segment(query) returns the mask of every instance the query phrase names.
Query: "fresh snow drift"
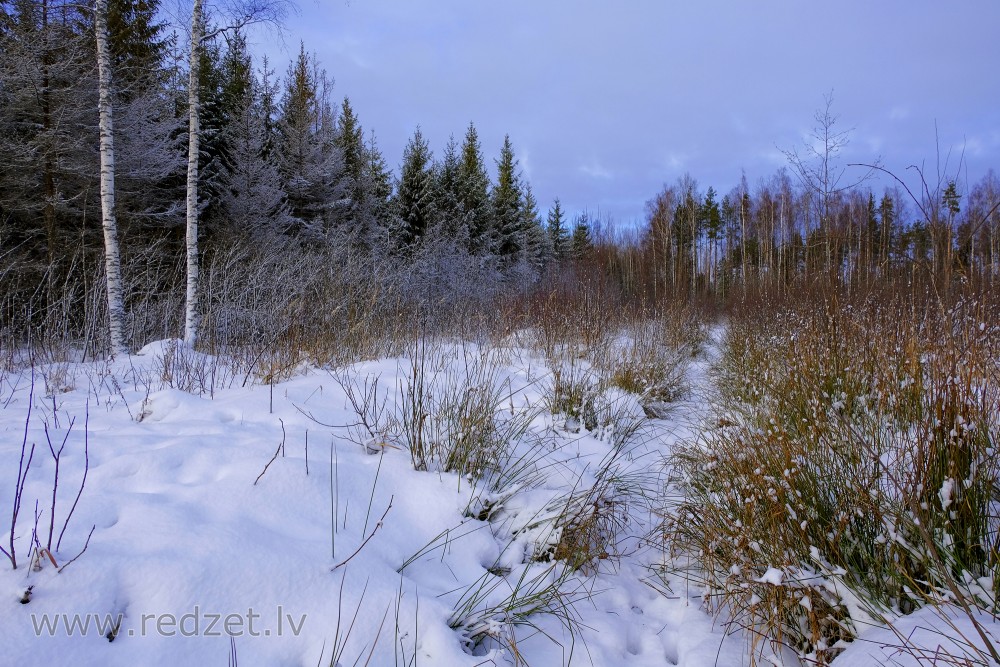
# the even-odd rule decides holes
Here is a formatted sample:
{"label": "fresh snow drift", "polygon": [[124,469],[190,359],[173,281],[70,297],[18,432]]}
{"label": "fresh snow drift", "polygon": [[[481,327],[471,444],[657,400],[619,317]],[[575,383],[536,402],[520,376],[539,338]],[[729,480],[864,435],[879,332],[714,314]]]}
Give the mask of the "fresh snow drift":
{"label": "fresh snow drift", "polygon": [[[234,651],[239,665],[358,665],[515,665],[519,655],[535,665],[736,665],[745,661],[743,639],[730,638],[701,611],[697,592],[680,587],[667,592],[650,570],[661,556],[643,539],[656,519],[649,507],[630,507],[621,536],[622,558],[602,558],[561,580],[563,607],[529,615],[529,624],[512,624],[517,611],[485,613],[561,575],[563,563],[532,559],[559,540],[554,509],[574,492],[586,491],[610,456],[621,475],[639,475],[655,486],[662,456],[683,426],[671,421],[646,422],[644,434],[614,459],[613,434],[593,434],[539,410],[548,371],[541,360],[518,348],[504,351],[503,380],[510,389],[510,412],[531,411],[531,438],[516,447],[540,474],[501,495],[455,473],[415,471],[409,453],[397,441],[358,443],[357,419],[340,384],[326,371],[306,367],[283,383],[242,387],[243,376],[200,395],[173,388],[167,361],[183,344],[169,341],[108,363],[66,364],[10,372],[0,379],[0,514],[10,517],[22,444],[35,445],[13,538],[19,568],[4,560],[0,578],[5,664],[109,666],[225,665]],[[411,369],[404,358],[357,364],[341,375],[360,383],[377,376],[381,399],[393,410]],[[55,464],[45,437],[55,446],[67,438],[60,462],[54,522],[56,537],[72,506],[89,458],[86,482],[59,547],[33,567],[32,532],[44,548],[48,538]],[[633,416],[639,409],[633,395],[609,397]],[[186,352],[189,362],[219,368],[223,362]],[[490,504],[489,522],[478,519]],[[0,544],[9,545],[4,523]]]}

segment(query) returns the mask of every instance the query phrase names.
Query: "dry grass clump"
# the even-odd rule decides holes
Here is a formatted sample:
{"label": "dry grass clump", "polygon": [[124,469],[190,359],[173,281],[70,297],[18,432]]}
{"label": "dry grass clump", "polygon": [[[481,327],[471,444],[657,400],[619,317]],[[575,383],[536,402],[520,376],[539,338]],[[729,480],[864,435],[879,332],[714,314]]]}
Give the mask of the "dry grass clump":
{"label": "dry grass clump", "polygon": [[628,550],[629,538],[637,528],[637,516],[648,510],[656,476],[645,470],[630,470],[628,461],[632,454],[631,447],[641,441],[638,430],[601,462],[594,482],[587,488],[570,495],[554,523],[555,531],[550,549],[537,552],[553,560],[565,562],[569,567],[586,575],[594,574],[603,560],[617,561]]}
{"label": "dry grass clump", "polygon": [[679,497],[669,509],[663,530],[675,553],[695,556],[708,600],[752,632],[756,649],[764,641],[782,643],[808,659],[825,665],[869,623],[884,622],[926,604],[951,603],[996,611],[1000,537],[996,503],[1000,476],[996,448],[1000,431],[1000,319],[996,305],[980,295],[948,304],[920,295],[887,294],[845,302],[835,297],[787,304],[776,311],[736,315],[729,324],[719,374],[721,406],[717,424],[698,442],[680,448],[673,460]]}
{"label": "dry grass clump", "polygon": [[571,432],[578,432],[581,426],[588,430],[595,430],[598,425],[596,403],[606,386],[591,362],[578,350],[571,347],[564,350],[560,355],[548,358],[547,362],[551,373],[545,395],[546,407],[551,414],[560,416],[563,420],[562,427]]}
{"label": "dry grass clump", "polygon": [[604,396],[609,390],[620,390],[637,395],[648,417],[664,417],[667,404],[677,400],[684,393],[687,368],[705,341],[705,327],[694,308],[679,304],[653,309],[623,305],[597,283],[585,282],[571,289],[564,285],[535,301],[521,322],[526,334],[519,336],[520,342],[544,356],[551,373],[546,401],[550,412],[565,418],[566,430],[577,431],[581,427],[591,431],[608,426],[600,419],[601,405],[609,402]]}
{"label": "dry grass clump", "polygon": [[[582,629],[574,607],[595,593],[587,578],[596,573],[603,563],[613,563],[636,545],[637,533],[646,532],[638,515],[647,515],[655,477],[645,467],[635,465],[636,448],[642,443],[636,431],[616,445],[596,466],[596,471],[581,469],[571,491],[559,491],[540,504],[533,492],[542,488],[550,462],[529,452],[529,461],[518,459],[513,467],[519,471],[515,479],[506,475],[511,460],[500,468],[505,473],[505,486],[498,486],[499,478],[491,478],[489,499],[476,505],[483,508],[478,518],[489,521],[495,537],[506,544],[495,561],[480,578],[463,592],[448,623],[461,634],[466,648],[471,651],[498,646],[515,652],[518,627],[527,627],[527,632],[548,634],[541,622],[545,617],[556,619],[573,639]],[[443,545],[440,538],[404,564]],[[538,442],[539,450],[551,450],[552,442]]]}
{"label": "dry grass clump", "polygon": [[640,396],[648,416],[661,416],[662,406],[677,400],[684,392],[687,367],[691,360],[702,348],[706,336],[704,324],[690,307],[676,307],[657,312],[644,312],[626,322],[619,336],[603,348],[597,360],[609,384]]}
{"label": "dry grass clump", "polygon": [[[387,444],[395,444],[409,450],[415,470],[455,472],[471,480],[516,477],[521,468],[530,465],[530,461],[518,463],[511,450],[527,433],[535,412],[517,401],[509,379],[503,376],[502,360],[497,350],[468,343],[449,343],[427,338],[411,340],[406,360],[399,367],[406,372],[392,385],[379,389],[380,377],[355,378],[346,368],[332,372],[359,421],[350,429],[349,438],[370,451],[377,451]],[[516,470],[503,470],[512,465]]]}

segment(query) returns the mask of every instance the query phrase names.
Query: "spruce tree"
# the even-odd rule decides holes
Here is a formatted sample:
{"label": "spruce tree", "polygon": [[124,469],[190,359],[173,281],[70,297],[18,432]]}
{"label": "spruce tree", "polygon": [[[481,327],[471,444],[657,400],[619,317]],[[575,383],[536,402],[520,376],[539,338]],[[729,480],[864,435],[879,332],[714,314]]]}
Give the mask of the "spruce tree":
{"label": "spruce tree", "polygon": [[389,231],[392,226],[395,215],[393,205],[393,191],[392,174],[377,144],[375,135],[373,130],[365,147],[365,180],[369,185],[370,208],[373,220],[372,237],[369,241],[371,248],[382,246],[388,241]]}
{"label": "spruce tree", "polygon": [[461,200],[460,161],[457,143],[452,135],[446,145],[440,162],[435,165],[435,207],[437,216],[436,225],[440,226],[442,231],[454,240],[465,239],[466,247],[468,234],[463,205]]}
{"label": "spruce tree", "polygon": [[111,68],[112,104],[114,108],[116,183],[116,216],[125,242],[132,238],[148,243],[150,234],[159,235],[181,221],[176,203],[184,197],[183,184],[184,154],[178,140],[184,131],[183,104],[184,86],[178,80],[182,69],[170,60],[175,54],[178,40],[167,33],[167,24],[160,20],[160,0],[108,0],[108,46]]}
{"label": "spruce tree", "polygon": [[112,80],[117,105],[124,107],[136,98],[167,83],[167,75],[164,66],[169,50],[171,39],[165,36],[166,24],[159,20],[161,0],[108,0],[108,14],[109,50],[111,62]]}
{"label": "spruce tree", "polygon": [[942,196],[942,202],[949,219],[949,223],[953,221],[955,217],[960,211],[960,205],[961,195],[958,194],[956,180],[949,180]]}
{"label": "spruce tree", "polygon": [[864,244],[864,248],[866,252],[864,259],[867,263],[866,270],[872,270],[873,264],[877,263],[881,250],[880,246],[881,238],[876,204],[873,193],[869,191],[865,217]]}
{"label": "spruce tree", "polygon": [[264,126],[264,132],[265,140],[263,154],[265,159],[276,161],[277,157],[279,139],[278,132],[278,121],[280,114],[278,102],[279,98],[280,83],[274,72],[270,67],[266,54],[262,59],[259,72],[260,90],[260,113]]}
{"label": "spruce tree", "polygon": [[[226,111],[224,94],[227,78],[223,68],[223,53],[219,43],[212,41],[203,44],[199,50],[200,62],[198,70],[199,92],[199,126],[200,130],[198,176],[198,205],[202,233],[213,234],[224,222],[221,204],[224,192],[224,174],[228,157],[224,134],[228,120]],[[203,30],[215,31],[207,26]]]}
{"label": "spruce tree", "polygon": [[229,123],[241,113],[244,108],[248,106],[248,100],[252,100],[255,94],[255,83],[252,58],[249,52],[245,37],[238,31],[226,35],[226,49],[222,57],[220,67],[220,105],[225,122]]}
{"label": "spruce tree", "polygon": [[521,215],[523,203],[523,193],[511,142],[509,136],[505,136],[504,142],[497,164],[497,181],[491,194],[494,224],[497,237],[497,254],[502,258],[509,260],[516,257],[525,247],[525,241]]}
{"label": "spruce tree", "polygon": [[493,235],[492,212],[489,195],[490,183],[483,157],[477,131],[474,124],[470,123],[465,136],[461,150],[459,170],[459,191],[461,207],[468,230],[469,249],[472,254],[487,255],[492,253],[494,242]]}
{"label": "spruce tree", "polygon": [[522,231],[525,240],[524,259],[536,275],[542,271],[553,255],[553,246],[544,226],[539,213],[536,199],[529,184],[525,184],[523,204],[521,213]]}
{"label": "spruce tree", "polygon": [[355,219],[363,215],[366,204],[366,186],[364,178],[365,151],[362,128],[348,98],[346,96],[341,105],[340,113],[338,117],[334,143],[339,150],[343,161],[343,177],[346,181],[346,187],[349,194],[349,201],[347,214],[349,218]]}
{"label": "spruce tree", "polygon": [[898,233],[896,223],[896,213],[893,199],[887,191],[880,200],[879,212],[881,236],[880,247],[880,262],[884,263],[892,258],[894,247],[898,242]]}
{"label": "spruce tree", "polygon": [[19,263],[36,271],[36,279],[45,278],[48,297],[55,298],[55,288],[74,253],[64,251],[78,246],[85,212],[97,210],[97,111],[98,107],[94,31],[79,31],[83,18],[77,5],[21,0],[4,6],[0,19],[0,135],[4,136],[0,146],[0,210],[4,211],[1,221],[12,233],[4,241],[5,248],[26,249]]}
{"label": "spruce tree", "polygon": [[701,209],[701,216],[700,225],[704,230],[709,239],[716,240],[721,237],[722,227],[722,219],[719,204],[716,200],[716,191],[710,186],[707,191]]}
{"label": "spruce tree", "polygon": [[278,164],[293,219],[298,230],[314,236],[325,234],[338,222],[337,208],[350,200],[342,174],[343,168],[342,157],[335,144],[335,124],[328,100],[329,84],[324,74],[315,64],[302,45],[296,61],[290,65],[286,78],[285,89],[278,126],[279,147]]}
{"label": "spruce tree", "polygon": [[301,43],[299,54],[286,75],[284,94],[282,98],[279,124],[281,172],[290,185],[289,195],[293,203],[293,211],[297,216],[305,212],[307,183],[305,175],[313,155],[315,144],[314,134],[318,119],[316,82],[314,81],[310,59]]}
{"label": "spruce tree", "polygon": [[553,251],[553,256],[557,261],[565,259],[570,255],[571,249],[570,233],[561,206],[560,200],[556,198],[552,207],[548,212],[547,221],[547,231]]}
{"label": "spruce tree", "polygon": [[700,224],[709,242],[709,250],[710,254],[708,271],[711,279],[714,284],[718,245],[723,233],[723,221],[719,204],[716,200],[716,191],[710,185],[701,208],[701,219]]}
{"label": "spruce tree", "polygon": [[400,222],[395,241],[398,249],[409,249],[416,245],[423,236],[434,216],[434,177],[431,151],[418,126],[404,150],[397,193],[397,210]]}
{"label": "spruce tree", "polygon": [[573,256],[578,259],[587,255],[592,248],[591,227],[589,217],[587,213],[583,213],[575,220],[571,238],[571,251]]}
{"label": "spruce tree", "polygon": [[291,224],[277,167],[268,155],[269,129],[268,113],[263,102],[265,89],[255,73],[245,40],[237,33],[228,42],[228,48],[222,64],[223,80],[222,98],[225,122],[222,138],[225,149],[225,157],[221,203],[222,217],[228,225],[245,233],[280,232]]}
{"label": "spruce tree", "polygon": [[702,226],[702,208],[699,195],[696,190],[696,182],[689,175],[685,175],[680,181],[681,199],[674,211],[671,236],[674,241],[677,261],[675,265],[675,284],[680,284],[685,280],[694,281],[697,264],[696,258],[697,244]]}

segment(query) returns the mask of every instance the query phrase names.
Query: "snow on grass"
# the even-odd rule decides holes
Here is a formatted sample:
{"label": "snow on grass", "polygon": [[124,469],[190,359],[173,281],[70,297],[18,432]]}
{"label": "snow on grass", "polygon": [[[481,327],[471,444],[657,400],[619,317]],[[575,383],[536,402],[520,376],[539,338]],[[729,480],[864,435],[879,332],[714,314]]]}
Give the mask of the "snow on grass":
{"label": "snow on grass", "polygon": [[[996,664],[989,658],[989,650],[968,616],[958,607],[943,605],[923,607],[911,614],[895,620],[893,628],[877,627],[866,631],[838,657],[837,663],[857,667],[875,667],[888,664],[900,667],[920,667],[924,665],[956,666]],[[1000,642],[1000,626],[994,616],[981,610],[974,610],[975,616],[990,642],[995,646]]]}
{"label": "snow on grass", "polygon": [[[50,664],[155,666],[228,664],[232,636],[240,665],[366,664],[445,665],[517,664],[518,655],[537,665],[687,665],[737,664],[742,658],[740,641],[726,641],[690,594],[664,595],[645,583],[659,555],[642,539],[654,521],[640,494],[656,491],[659,458],[673,437],[664,423],[634,435],[626,446],[605,423],[598,433],[566,431],[550,413],[533,412],[530,431],[502,453],[500,466],[479,479],[454,472],[417,472],[401,438],[389,437],[371,447],[357,442],[358,420],[339,381],[326,371],[305,368],[284,383],[241,387],[243,378],[213,359],[187,352],[179,363],[176,343],[159,343],[111,364],[64,365],[47,395],[44,369],[23,370],[0,396],[0,517],[9,518],[26,419],[28,445],[37,444],[13,538],[20,567],[0,571],[0,612],[6,664]],[[32,567],[32,534],[46,545],[55,469],[44,434],[60,443],[75,418],[60,464],[55,523],[58,534],[85,470],[84,437],[90,462],[85,487],[54,560],[62,567],[82,550],[93,525],[88,549],[60,573],[43,555],[39,571]],[[509,390],[509,411],[529,410],[544,403],[546,364],[525,351],[508,351],[498,378]],[[378,376],[391,414],[412,368],[406,359],[359,363],[345,372],[359,383]],[[601,409],[637,416],[636,399],[621,392],[607,395]],[[7,545],[9,524],[1,525],[0,543]]]}

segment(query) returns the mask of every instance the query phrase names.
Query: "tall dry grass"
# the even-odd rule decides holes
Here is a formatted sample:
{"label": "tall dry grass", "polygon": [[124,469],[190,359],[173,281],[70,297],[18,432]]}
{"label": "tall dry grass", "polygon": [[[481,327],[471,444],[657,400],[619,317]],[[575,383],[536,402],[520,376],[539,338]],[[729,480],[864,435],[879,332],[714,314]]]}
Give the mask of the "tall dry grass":
{"label": "tall dry grass", "polygon": [[[882,623],[927,604],[955,604],[972,614],[975,607],[995,612],[1000,559],[997,504],[1000,469],[996,451],[1000,430],[1000,309],[988,294],[970,295],[945,304],[932,293],[888,292],[848,300],[831,293],[790,301],[770,310],[751,308],[734,314],[728,324],[718,373],[719,405],[716,423],[697,441],[682,447],[672,459],[677,494],[665,513],[664,536],[675,555],[693,556],[696,566],[685,573],[699,581],[711,606],[751,632],[756,657],[767,643],[786,645],[809,660],[826,665],[869,624]],[[997,656],[984,635],[984,652]]]}

